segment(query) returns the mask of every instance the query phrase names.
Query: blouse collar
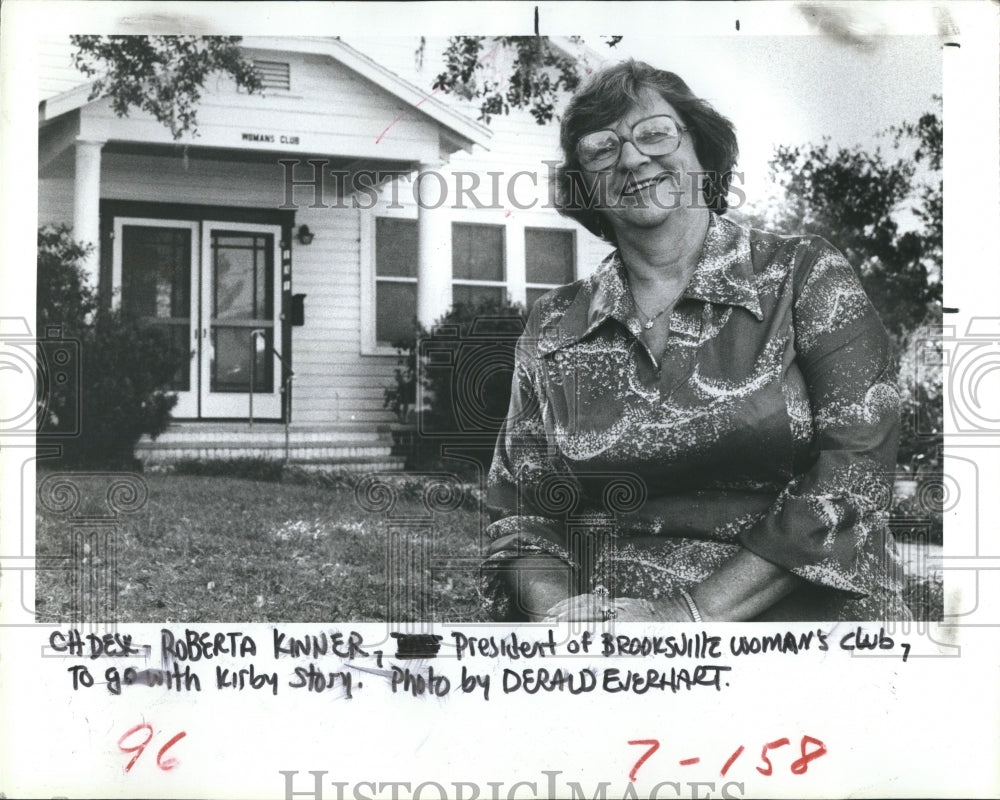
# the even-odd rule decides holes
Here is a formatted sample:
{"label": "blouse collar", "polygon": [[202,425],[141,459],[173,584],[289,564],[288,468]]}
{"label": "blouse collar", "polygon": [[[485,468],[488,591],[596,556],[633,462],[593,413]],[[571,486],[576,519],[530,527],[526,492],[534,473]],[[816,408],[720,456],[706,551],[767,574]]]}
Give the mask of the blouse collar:
{"label": "blouse collar", "polygon": [[[759,320],[764,320],[755,283],[749,232],[738,225],[713,213],[699,259],[692,277],[681,298],[745,308]],[[607,257],[557,323],[558,330],[542,334],[542,349],[550,352],[583,338],[609,318],[615,318],[637,337],[641,329],[635,304],[627,285],[625,268],[616,249]]]}

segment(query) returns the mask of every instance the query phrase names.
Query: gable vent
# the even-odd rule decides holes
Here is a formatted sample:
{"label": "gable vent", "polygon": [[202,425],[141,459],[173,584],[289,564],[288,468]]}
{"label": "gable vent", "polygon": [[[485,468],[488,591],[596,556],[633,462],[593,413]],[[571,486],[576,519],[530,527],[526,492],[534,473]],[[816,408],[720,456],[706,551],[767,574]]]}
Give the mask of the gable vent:
{"label": "gable vent", "polygon": [[290,63],[284,62],[254,60],[253,64],[260,77],[263,89],[282,90],[286,91],[290,90]]}

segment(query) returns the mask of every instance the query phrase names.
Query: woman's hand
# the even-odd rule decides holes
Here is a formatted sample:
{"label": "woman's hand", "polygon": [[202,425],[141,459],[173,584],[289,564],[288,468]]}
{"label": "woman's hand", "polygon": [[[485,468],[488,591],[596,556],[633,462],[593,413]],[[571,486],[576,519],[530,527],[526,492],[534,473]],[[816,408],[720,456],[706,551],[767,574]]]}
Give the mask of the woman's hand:
{"label": "woman's hand", "polygon": [[655,601],[636,598],[620,597],[612,600],[606,594],[595,593],[578,595],[559,602],[552,606],[545,617],[545,621],[557,622],[562,621],[608,621],[612,620],[624,622],[643,621],[672,622],[691,622],[691,616],[684,602],[679,598],[670,597]]}

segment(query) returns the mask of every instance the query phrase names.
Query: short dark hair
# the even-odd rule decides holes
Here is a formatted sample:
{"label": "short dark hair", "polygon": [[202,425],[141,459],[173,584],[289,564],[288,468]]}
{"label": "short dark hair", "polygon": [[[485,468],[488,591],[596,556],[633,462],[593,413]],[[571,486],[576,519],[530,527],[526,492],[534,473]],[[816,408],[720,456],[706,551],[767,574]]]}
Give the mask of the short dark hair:
{"label": "short dark hair", "polygon": [[562,117],[560,139],[564,161],[556,170],[555,205],[560,213],[576,220],[593,233],[617,245],[611,226],[602,226],[600,212],[592,208],[594,199],[585,184],[583,170],[575,150],[580,138],[588,133],[611,125],[633,105],[639,103],[643,89],[652,90],[673,106],[681,117],[678,121],[689,129],[699,162],[709,174],[703,190],[706,204],[714,213],[723,214],[728,207],[727,196],[739,152],[734,125],[704,100],[695,96],[685,82],[675,73],[654,68],[645,63],[630,59],[601,70],[572,98]]}

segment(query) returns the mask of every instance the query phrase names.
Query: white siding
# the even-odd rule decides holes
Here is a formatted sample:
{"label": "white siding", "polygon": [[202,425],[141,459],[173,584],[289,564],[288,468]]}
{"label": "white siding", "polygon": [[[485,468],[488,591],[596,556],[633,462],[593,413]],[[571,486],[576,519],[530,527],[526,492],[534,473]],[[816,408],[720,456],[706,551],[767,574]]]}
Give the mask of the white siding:
{"label": "white siding", "polygon": [[85,76],[74,68],[72,61],[73,48],[69,41],[68,37],[39,35],[39,101],[43,100],[74,88],[87,80]]}

